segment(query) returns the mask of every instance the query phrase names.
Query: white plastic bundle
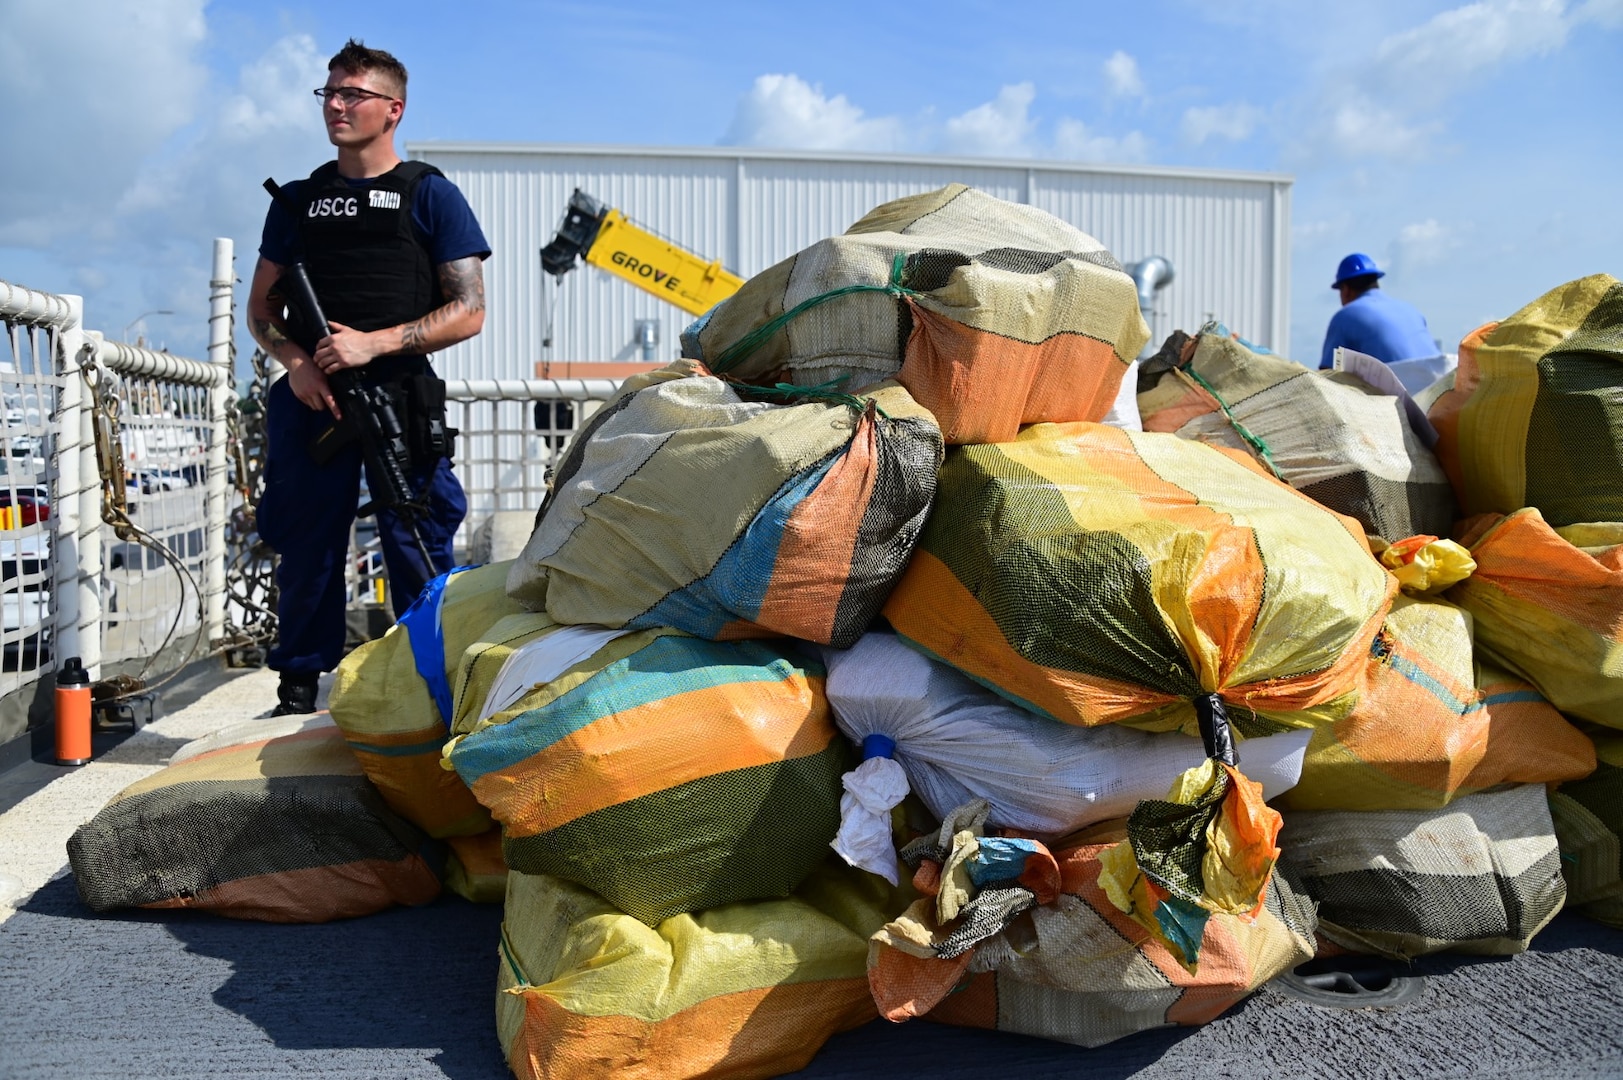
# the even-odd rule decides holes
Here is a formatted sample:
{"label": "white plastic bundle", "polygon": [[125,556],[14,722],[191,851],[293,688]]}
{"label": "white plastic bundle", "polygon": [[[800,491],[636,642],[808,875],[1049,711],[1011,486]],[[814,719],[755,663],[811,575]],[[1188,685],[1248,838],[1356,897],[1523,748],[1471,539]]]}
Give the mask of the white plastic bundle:
{"label": "white plastic bundle", "polygon": [[[824,649],[828,697],[840,730],[864,748],[865,761],[845,779],[841,830],[833,845],[848,861],[895,881],[895,859],[888,813],[912,788],[938,818],[976,798],[986,799],[991,809],[986,824],[1040,839],[1058,838],[1093,823],[1130,814],[1140,799],[1164,799],[1175,778],[1207,759],[1201,739],[1174,733],[1149,733],[1114,725],[1086,728],[1061,724],[1020,709],[951,668],[920,655],[889,634],[869,632],[850,650]],[[1304,729],[1239,743],[1239,769],[1271,799],[1297,783],[1311,731]]]}

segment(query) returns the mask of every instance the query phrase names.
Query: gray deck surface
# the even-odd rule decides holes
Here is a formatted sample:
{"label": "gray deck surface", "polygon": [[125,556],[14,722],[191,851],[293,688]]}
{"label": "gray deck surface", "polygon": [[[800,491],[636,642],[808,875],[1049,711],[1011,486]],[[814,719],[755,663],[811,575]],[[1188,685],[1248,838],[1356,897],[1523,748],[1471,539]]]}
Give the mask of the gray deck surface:
{"label": "gray deck surface", "polygon": [[[233,921],[195,912],[93,914],[83,907],[66,872],[61,841],[115,791],[161,763],[184,740],[242,718],[271,699],[268,682],[257,676],[227,684],[115,748],[83,771],[30,764],[0,778],[0,874],[14,884],[9,906],[0,880],[0,1078],[319,1076],[498,1080],[509,1075],[494,1030],[494,995],[500,910],[447,897],[427,906],[323,925],[287,926]],[[1510,958],[1432,957],[1414,966],[1430,978],[1422,998],[1396,1009],[1351,1011],[1316,1008],[1268,988],[1203,1028],[1152,1030],[1094,1050],[919,1021],[900,1026],[877,1022],[833,1039],[800,1077],[951,1080],[981,1076],[1137,1078],[1294,1077],[1623,1077],[1623,933],[1565,912],[1520,956]]]}

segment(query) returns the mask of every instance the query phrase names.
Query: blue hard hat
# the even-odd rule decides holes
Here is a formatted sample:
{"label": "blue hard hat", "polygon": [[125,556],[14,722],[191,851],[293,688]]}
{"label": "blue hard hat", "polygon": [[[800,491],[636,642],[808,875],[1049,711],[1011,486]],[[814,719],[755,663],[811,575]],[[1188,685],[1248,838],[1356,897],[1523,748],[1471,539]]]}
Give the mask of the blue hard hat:
{"label": "blue hard hat", "polygon": [[1347,256],[1340,262],[1332,288],[1337,288],[1349,279],[1370,276],[1377,278],[1384,276],[1385,272],[1380,270],[1372,258],[1362,253],[1355,253]]}

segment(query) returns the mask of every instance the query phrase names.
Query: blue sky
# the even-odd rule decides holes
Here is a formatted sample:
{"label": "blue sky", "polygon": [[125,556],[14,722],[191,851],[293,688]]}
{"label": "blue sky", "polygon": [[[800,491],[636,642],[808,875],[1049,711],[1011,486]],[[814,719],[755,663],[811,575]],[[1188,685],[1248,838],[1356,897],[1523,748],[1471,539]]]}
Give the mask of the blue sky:
{"label": "blue sky", "polygon": [[301,176],[330,154],[310,90],[324,79],[326,60],[350,34],[399,54],[413,75],[402,139],[758,146],[1041,158],[1272,171],[1294,176],[1292,354],[1311,363],[1336,302],[1328,282],[1341,255],[1363,249],[1388,269],[1386,289],[1417,304],[1449,351],[1471,327],[1506,315],[1554,285],[1601,270],[1623,275],[1623,209],[1615,192],[1623,166],[1623,0],[1366,1],[1358,5],[1166,0],[1132,4],[939,2],[932,5],[685,3],[283,4],[232,0],[0,0],[0,141],[0,278],[44,290],[84,294],[89,324],[116,336],[146,311],[169,308],[132,329],[185,355],[203,355],[211,237],[236,239],[239,277],[250,273],[265,203],[260,180]]}

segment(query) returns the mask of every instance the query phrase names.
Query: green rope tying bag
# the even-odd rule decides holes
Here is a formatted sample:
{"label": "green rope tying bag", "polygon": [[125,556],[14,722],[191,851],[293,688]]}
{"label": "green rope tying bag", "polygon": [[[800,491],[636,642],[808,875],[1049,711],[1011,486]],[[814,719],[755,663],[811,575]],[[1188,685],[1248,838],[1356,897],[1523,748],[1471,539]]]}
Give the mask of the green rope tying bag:
{"label": "green rope tying bag", "polygon": [[872,399],[845,392],[840,388],[848,377],[842,376],[834,380],[808,387],[781,382],[769,387],[760,386],[730,379],[725,380],[738,392],[758,397],[780,397],[792,400],[815,400],[847,405],[861,413],[871,409],[889,420],[889,415]]}
{"label": "green rope tying bag", "polygon": [[1270,449],[1264,440],[1253,433],[1233,415],[1231,408],[1221,396],[1193,367],[1193,358],[1188,363],[1181,365],[1174,369],[1181,374],[1193,380],[1215,400],[1238,435],[1251,447],[1256,451],[1276,479],[1285,482],[1285,478],[1275,464]]}
{"label": "green rope tying bag", "polygon": [[901,284],[906,261],[905,255],[899,253],[894,257],[889,283],[882,285],[856,284],[842,287],[810,297],[751,331],[720,352],[709,366],[714,373],[721,374],[731,370],[756,352],[796,317],[835,298],[858,293],[881,292],[904,298],[918,297],[924,295]]}

